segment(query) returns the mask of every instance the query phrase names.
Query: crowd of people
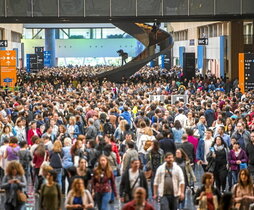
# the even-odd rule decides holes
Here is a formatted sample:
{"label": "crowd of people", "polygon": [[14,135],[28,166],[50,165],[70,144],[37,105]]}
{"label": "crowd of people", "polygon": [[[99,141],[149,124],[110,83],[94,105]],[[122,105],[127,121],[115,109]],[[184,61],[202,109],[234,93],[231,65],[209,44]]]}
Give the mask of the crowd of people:
{"label": "crowd of people", "polygon": [[[251,90],[245,93],[241,92],[236,81],[232,82],[211,75],[199,76],[190,80],[185,79],[180,68],[167,69],[144,67],[130,78],[118,84],[105,80],[98,82],[91,73],[95,70],[91,67],[57,68],[45,69],[36,74],[28,74],[20,70],[16,87],[13,92],[2,87],[0,91],[0,164],[1,188],[5,193],[5,210],[22,209],[27,201],[27,187],[30,182],[39,201],[39,208],[45,210],[74,209],[90,209],[109,210],[109,204],[119,199],[123,205],[123,210],[140,209],[155,209],[148,201],[152,198],[158,202],[162,210],[185,209],[186,188],[193,193],[193,203],[201,209],[215,210],[220,209],[248,209],[254,201],[254,92]],[[203,169],[202,187],[198,186],[195,171],[199,167]],[[170,96],[178,94],[188,95],[188,102],[181,98],[173,103]],[[150,95],[164,95],[163,100],[152,101]],[[100,67],[104,69],[94,71],[104,71],[109,67]]]}

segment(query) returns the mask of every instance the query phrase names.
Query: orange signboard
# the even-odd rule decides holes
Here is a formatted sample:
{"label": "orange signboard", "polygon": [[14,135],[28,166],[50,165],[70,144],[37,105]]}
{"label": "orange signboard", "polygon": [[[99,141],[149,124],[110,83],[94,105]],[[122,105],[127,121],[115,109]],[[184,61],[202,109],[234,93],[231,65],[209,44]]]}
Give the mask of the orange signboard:
{"label": "orange signboard", "polygon": [[245,84],[244,71],[244,53],[239,53],[239,62],[238,60],[239,66],[238,68],[239,72],[239,88],[240,88],[243,93],[245,89],[245,85],[244,82]]}
{"label": "orange signboard", "polygon": [[0,66],[8,67],[10,66],[15,67],[16,65],[16,51],[12,50],[0,50]]}
{"label": "orange signboard", "polygon": [[1,86],[3,86],[14,87],[16,82],[17,82],[17,78],[16,67],[0,67],[0,80]]}

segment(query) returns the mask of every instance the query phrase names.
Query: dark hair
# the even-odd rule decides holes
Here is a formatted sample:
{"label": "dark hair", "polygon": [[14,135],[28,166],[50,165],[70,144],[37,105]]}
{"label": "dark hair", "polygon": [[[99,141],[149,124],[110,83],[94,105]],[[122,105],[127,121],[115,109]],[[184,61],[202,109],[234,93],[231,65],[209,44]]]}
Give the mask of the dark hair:
{"label": "dark hair", "polygon": [[134,157],[135,158],[131,158],[131,163],[132,163],[136,161],[140,161],[138,158]]}
{"label": "dark hair", "polygon": [[135,145],[133,141],[131,141],[127,142],[127,144],[128,148],[132,148],[131,149],[135,147]]}
{"label": "dark hair", "polygon": [[21,141],[19,144],[20,147],[22,148],[26,147],[24,146],[27,145],[27,142],[25,141]]}
{"label": "dark hair", "polygon": [[57,179],[57,172],[54,170],[49,170],[48,172],[52,177],[53,175],[53,181],[55,182]]}
{"label": "dark hair", "polygon": [[209,172],[208,172],[204,173],[204,174],[202,178],[202,184],[204,185],[206,183],[206,179],[211,179],[213,176],[213,174]]}
{"label": "dark hair", "polygon": [[158,152],[160,148],[159,143],[156,139],[154,142],[153,140],[153,147],[152,151],[157,152]]}
{"label": "dark hair", "polygon": [[31,140],[33,144],[35,144],[37,140],[38,139],[40,138],[36,135],[35,135],[33,136],[32,136]]}
{"label": "dark hair", "polygon": [[95,148],[96,144],[97,143],[93,140],[92,140],[88,141],[88,142],[91,148]]}
{"label": "dark hair", "polygon": [[10,141],[8,142],[13,143],[15,144],[18,143],[18,139],[16,137],[12,136],[11,138],[10,136]]}
{"label": "dark hair", "polygon": [[69,173],[72,177],[76,175],[77,175],[77,170],[75,166],[70,166],[72,167],[67,168],[67,172],[69,172]]}
{"label": "dark hair", "polygon": [[223,144],[226,149],[227,146],[222,137],[220,136],[216,136],[214,139],[214,140],[211,146],[212,148],[216,143],[216,139],[219,138],[221,140],[222,144],[222,146]]}
{"label": "dark hair", "polygon": [[193,129],[190,128],[186,128],[186,132],[188,136],[193,136],[193,133],[194,135]]}
{"label": "dark hair", "polygon": [[182,128],[182,126],[179,120],[176,120],[174,124],[174,127],[178,130]]}
{"label": "dark hair", "polygon": [[165,158],[167,158],[169,156],[174,156],[174,154],[170,152],[167,152],[164,157]]}

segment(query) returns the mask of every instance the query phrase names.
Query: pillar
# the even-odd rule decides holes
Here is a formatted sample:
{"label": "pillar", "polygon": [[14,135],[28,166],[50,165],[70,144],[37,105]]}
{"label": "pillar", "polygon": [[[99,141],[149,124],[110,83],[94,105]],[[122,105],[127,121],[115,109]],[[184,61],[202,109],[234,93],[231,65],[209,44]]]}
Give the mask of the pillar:
{"label": "pillar", "polygon": [[235,21],[231,21],[230,28],[230,33],[231,37],[230,42],[230,62],[229,75],[228,75],[231,80],[233,80],[237,78],[239,78],[238,75],[238,57],[239,53],[243,53],[244,51],[244,45],[243,26],[243,21],[241,20],[233,20]]}
{"label": "pillar", "polygon": [[55,29],[45,29],[45,51],[50,51],[51,55],[50,62],[50,67],[52,67],[56,66],[56,57],[55,53],[56,49],[55,32]]}

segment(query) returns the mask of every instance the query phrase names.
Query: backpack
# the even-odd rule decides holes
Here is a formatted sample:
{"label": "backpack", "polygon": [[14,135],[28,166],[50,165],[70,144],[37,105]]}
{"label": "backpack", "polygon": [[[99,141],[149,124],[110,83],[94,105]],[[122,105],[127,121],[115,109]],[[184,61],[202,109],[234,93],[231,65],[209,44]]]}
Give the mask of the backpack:
{"label": "backpack", "polygon": [[25,150],[22,150],[18,152],[19,157],[19,161],[23,167],[25,171],[27,169],[28,169],[29,164],[32,159],[32,158],[29,151],[27,150],[26,149],[24,153],[23,151]]}

